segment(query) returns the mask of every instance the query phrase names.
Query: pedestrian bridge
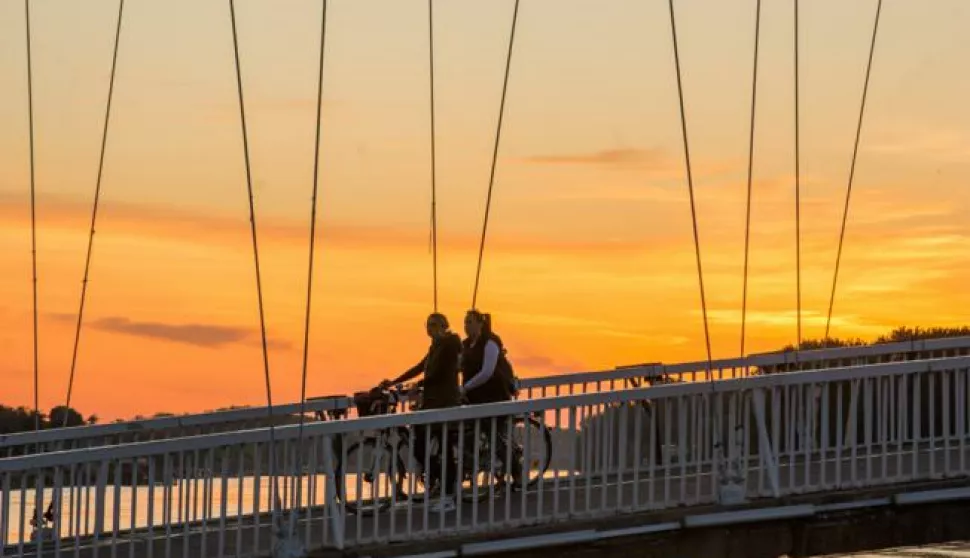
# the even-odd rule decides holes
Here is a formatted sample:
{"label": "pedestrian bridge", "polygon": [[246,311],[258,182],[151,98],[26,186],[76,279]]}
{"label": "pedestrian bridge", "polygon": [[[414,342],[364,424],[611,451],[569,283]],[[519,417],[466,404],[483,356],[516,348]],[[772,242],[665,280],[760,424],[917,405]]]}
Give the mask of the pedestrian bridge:
{"label": "pedestrian bridge", "polygon": [[[846,349],[827,360],[898,360],[810,370],[803,352],[795,364],[783,353],[772,366],[797,369],[784,374],[755,373],[751,359],[734,363],[739,377],[707,381],[685,381],[622,389],[627,378],[658,378],[651,372],[681,370],[676,366],[651,366],[541,380],[526,389],[519,401],[500,404],[211,433],[30,454],[0,459],[0,528],[6,556],[267,556],[293,544],[318,554],[350,552],[373,556],[415,554],[415,545],[451,555],[482,554],[540,545],[589,542],[696,530],[714,525],[812,517],[854,507],[896,506],[970,497],[970,491],[951,486],[965,482],[968,472],[968,339],[928,348],[924,345]],[[466,475],[454,510],[436,510],[439,499],[426,497],[421,471],[428,470],[435,443],[421,456],[407,440],[426,425],[459,434],[443,450]],[[503,470],[503,455],[526,456],[508,459],[529,481],[523,491],[493,481]],[[33,531],[30,521],[50,507],[57,519],[49,528]],[[703,372],[705,363],[675,373],[688,375]]]}

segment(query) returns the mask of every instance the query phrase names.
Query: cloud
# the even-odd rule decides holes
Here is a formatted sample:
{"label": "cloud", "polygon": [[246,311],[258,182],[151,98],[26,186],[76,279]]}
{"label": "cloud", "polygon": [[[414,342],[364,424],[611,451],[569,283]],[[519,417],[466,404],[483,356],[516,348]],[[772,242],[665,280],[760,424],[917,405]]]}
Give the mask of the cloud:
{"label": "cloud", "polygon": [[582,370],[584,366],[575,362],[562,362],[543,355],[531,354],[509,354],[509,360],[515,368],[517,375],[527,371],[530,373],[525,376],[532,376],[531,372],[554,373],[571,372]]}
{"label": "cloud", "polygon": [[668,167],[674,163],[666,151],[658,148],[644,149],[626,148],[595,151],[584,154],[556,155],[539,155],[526,157],[519,159],[523,162],[535,164],[546,164],[597,165],[615,165],[648,164],[654,166]]}
{"label": "cloud", "polygon": [[[515,193],[516,198],[543,201],[558,200],[586,202],[646,202],[683,204],[687,202],[686,173],[683,156],[679,153],[656,147],[643,149],[635,148],[604,149],[582,153],[537,155],[518,158],[519,163],[531,165],[574,169],[578,167],[588,168],[596,174],[608,169],[629,171],[627,178],[618,180],[603,180],[600,174],[595,178],[579,181],[574,178],[544,185],[540,184]],[[696,186],[704,190],[705,200],[713,196],[726,199],[733,202],[737,195],[732,187],[741,179],[733,176],[744,168],[739,160],[693,160],[692,175],[697,181]],[[768,189],[780,191],[781,180],[757,179],[759,195],[763,197]]]}
{"label": "cloud", "polygon": [[[579,184],[557,184],[554,189],[519,194],[520,198],[549,200],[554,199],[574,201],[601,202],[626,202],[645,201],[683,205],[689,203],[689,195],[685,182],[646,183],[641,181],[633,183],[614,182],[610,183],[599,183],[591,181]],[[700,198],[705,202],[715,202],[726,207],[742,207],[744,203],[743,194],[739,193],[738,181],[707,181],[694,186],[705,186]],[[785,192],[787,185],[781,177],[754,180],[753,189],[762,204],[766,199],[776,203]],[[703,170],[710,174],[731,171],[727,165],[713,165]],[[682,176],[680,169],[672,169],[671,175]]]}
{"label": "cloud", "polygon": [[[84,326],[99,330],[209,348],[216,348],[231,344],[243,344],[261,347],[261,341],[257,333],[248,328],[207,324],[174,324],[146,321],[135,321],[119,316],[110,316],[85,323]],[[289,342],[279,340],[267,339],[267,347],[286,350],[291,347]],[[76,315],[57,313],[50,315],[60,321],[76,321]]]}
{"label": "cloud", "polygon": [[919,266],[919,271],[927,271],[928,261],[933,261],[941,264],[946,263],[950,264],[964,261],[970,253],[970,236],[950,233],[926,234],[922,236],[904,237],[883,246],[878,250],[869,251],[857,256],[871,262],[895,262],[908,264],[908,271],[917,271],[913,266]]}
{"label": "cloud", "polygon": [[943,162],[965,162],[970,155],[970,138],[964,132],[948,131],[938,131],[931,133],[914,134],[898,140],[879,143],[868,147],[867,151],[893,156],[916,156]]}
{"label": "cloud", "polygon": [[[270,338],[267,338],[267,348],[274,350],[289,350],[293,348],[293,344],[287,341]],[[260,348],[262,347],[262,343],[258,336],[254,334],[254,338],[249,339],[243,342],[249,346]]]}
{"label": "cloud", "polygon": [[[122,233],[139,236],[197,241],[202,237],[209,244],[235,244],[248,245],[250,241],[248,217],[241,214],[235,216],[201,209],[188,209],[159,204],[147,204],[113,201],[106,209],[99,232],[108,230],[110,234]],[[426,232],[422,229],[411,229],[400,226],[361,226],[326,223],[327,227],[318,239],[328,244],[339,243],[345,246],[371,245],[377,242],[394,246],[426,242]],[[48,230],[57,228],[79,232],[86,235],[90,211],[89,202],[52,195],[39,196],[39,203],[44,206],[42,226]],[[267,217],[259,217],[259,239],[267,238],[288,243],[306,243],[308,236],[308,223],[302,220]],[[26,196],[0,192],[0,223],[7,226],[19,223],[25,225],[29,223],[29,212],[24,210],[27,203]]]}
{"label": "cloud", "polygon": [[[682,153],[673,153],[666,149],[654,147],[655,148],[623,148],[599,150],[582,153],[551,155],[535,155],[518,158],[519,162],[536,165],[554,165],[631,167],[654,178],[677,179],[687,177]],[[692,163],[692,174],[696,177],[708,177],[733,172],[743,168],[741,162],[736,160],[706,161],[699,161],[695,159]]]}
{"label": "cloud", "polygon": [[[879,225],[894,224],[902,222],[932,222],[954,215],[952,200],[948,203],[906,199],[882,200],[866,199],[850,216],[853,225]],[[831,201],[817,201],[817,205],[832,207]]]}
{"label": "cloud", "polygon": [[509,311],[503,311],[502,313],[505,320],[518,325],[533,326],[538,326],[544,328],[554,327],[569,328],[596,329],[608,328],[611,323],[604,321],[586,319],[563,315],[528,313]]}
{"label": "cloud", "polygon": [[523,356],[519,356],[514,359],[515,363],[520,366],[530,368],[543,368],[543,369],[555,367],[556,365],[555,361],[549,357],[537,355],[525,355]]}
{"label": "cloud", "polygon": [[[791,327],[797,323],[797,312],[789,310],[781,311],[747,311],[746,324],[773,327]],[[853,314],[849,315],[833,315],[831,321],[832,329],[843,329],[855,331],[881,332],[888,328],[885,324],[867,323],[859,316]],[[708,319],[712,324],[733,325],[741,325],[741,309],[710,309],[708,313]],[[827,314],[818,311],[802,310],[802,323],[804,327],[822,327],[826,326]],[[690,312],[695,315],[700,315],[699,309]]]}
{"label": "cloud", "polygon": [[123,317],[109,317],[100,319],[92,323],[91,327],[98,329],[139,336],[154,338],[206,347],[216,347],[242,341],[248,336],[249,332],[241,328],[225,326],[217,326],[201,324],[168,324],[156,322],[135,322]]}
{"label": "cloud", "polygon": [[[113,201],[105,211],[99,231],[101,238],[123,236],[179,242],[188,242],[193,245],[226,246],[251,250],[250,231],[246,216],[241,215],[234,217],[200,209],[187,209],[158,204],[144,204]],[[343,223],[324,223],[323,233],[318,231],[317,243],[320,248],[365,250],[408,249],[428,244],[427,228],[394,224],[362,225]],[[523,253],[584,250],[591,251],[626,249],[640,250],[640,244],[631,242],[624,245],[598,239],[533,238],[515,234],[489,234],[489,245],[511,252]],[[42,227],[46,230],[68,231],[87,237],[90,214],[90,202],[51,195],[38,196],[44,208]],[[260,217],[258,231],[260,243],[269,242],[303,247],[308,239],[308,223],[302,220],[270,217]],[[26,196],[0,192],[0,228],[29,226]],[[456,232],[439,239],[439,249],[462,250],[477,249],[480,238],[478,230],[471,232]]]}

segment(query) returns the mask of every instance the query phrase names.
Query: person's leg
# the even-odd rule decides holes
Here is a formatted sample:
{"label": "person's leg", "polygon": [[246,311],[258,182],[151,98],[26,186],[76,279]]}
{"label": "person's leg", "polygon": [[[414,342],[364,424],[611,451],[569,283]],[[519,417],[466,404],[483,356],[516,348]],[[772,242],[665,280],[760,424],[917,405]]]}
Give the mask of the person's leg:
{"label": "person's leg", "polygon": [[[445,424],[415,425],[415,458],[425,473],[425,478],[429,488],[433,488],[435,493],[442,486],[440,482],[442,477],[442,455],[444,451],[448,452],[449,462],[453,457],[453,449],[449,446],[446,450],[441,442],[443,440],[442,433]],[[425,455],[426,450],[431,452],[430,456]],[[449,469],[445,466],[445,473],[448,474]]]}
{"label": "person's leg", "polygon": [[443,469],[444,477],[441,485],[446,495],[457,495],[458,477],[458,456],[459,422],[450,422],[434,425],[434,433],[439,450],[434,457],[436,458],[436,474],[440,477]]}
{"label": "person's leg", "polygon": [[429,447],[427,439],[428,425],[415,425],[413,432],[413,437],[412,441],[413,449],[413,458],[419,468],[424,474],[425,490],[430,494],[434,486],[434,481],[437,477],[434,466],[434,456],[431,456],[430,465],[429,467],[426,452]]}
{"label": "person's leg", "polygon": [[[455,487],[456,478],[456,458],[454,454],[457,429],[455,424],[443,423],[431,425],[433,443],[438,449],[432,457],[433,478],[440,480],[440,492],[433,493],[432,511],[439,512],[449,511],[455,508],[454,496],[458,493]],[[444,477],[442,480],[442,472],[444,468]]]}

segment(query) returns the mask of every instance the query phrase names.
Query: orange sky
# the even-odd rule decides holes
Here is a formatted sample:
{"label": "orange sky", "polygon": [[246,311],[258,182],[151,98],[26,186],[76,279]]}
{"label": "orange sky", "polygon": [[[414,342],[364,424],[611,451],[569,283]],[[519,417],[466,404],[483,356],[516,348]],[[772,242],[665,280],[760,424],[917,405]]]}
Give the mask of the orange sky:
{"label": "orange sky", "polygon": [[[645,361],[699,359],[705,354],[664,3],[610,2],[608,9],[573,0],[574,10],[553,9],[554,2],[528,2],[522,11],[479,306],[491,312],[520,373],[527,376]],[[74,399],[77,408],[106,418],[260,403],[265,398],[244,181],[226,14],[222,2],[131,3],[126,19]],[[414,363],[428,343],[421,328],[431,302],[425,4],[375,1],[334,4],[324,107],[319,240],[311,337],[310,394],[361,389]],[[958,1],[937,1],[932,8],[890,3],[884,10],[833,324],[835,335],[872,337],[898,325],[955,325],[970,322],[970,227],[967,223],[970,152],[970,77],[961,68],[970,52],[970,6]],[[35,44],[42,407],[63,402],[77,311],[116,3],[100,0],[83,8],[36,0]],[[275,400],[298,398],[313,139],[316,3],[302,0],[284,8],[254,0],[239,4]],[[714,357],[737,356],[739,338],[753,2],[683,1],[681,5],[685,79]],[[467,1],[443,4],[438,15],[440,276],[442,308],[457,326],[470,301],[510,4]],[[803,275],[806,337],[822,335],[874,1],[848,7],[826,0],[806,8],[803,80]],[[794,340],[795,296],[791,105],[790,8],[765,7],[756,154],[748,328],[750,351],[772,349]],[[0,149],[0,403],[29,405],[32,400],[29,220],[22,5],[0,4],[0,84]]]}

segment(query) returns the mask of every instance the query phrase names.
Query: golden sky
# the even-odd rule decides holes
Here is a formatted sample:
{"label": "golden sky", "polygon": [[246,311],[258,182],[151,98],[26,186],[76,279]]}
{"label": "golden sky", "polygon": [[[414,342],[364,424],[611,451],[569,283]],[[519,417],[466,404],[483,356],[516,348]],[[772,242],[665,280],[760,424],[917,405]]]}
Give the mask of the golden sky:
{"label": "golden sky", "polygon": [[[520,375],[531,376],[646,361],[703,359],[703,338],[666,4],[663,0],[530,0],[521,7],[479,304],[492,313]],[[254,275],[227,3],[220,0],[127,1],[74,399],[80,410],[107,418],[265,402]],[[427,344],[422,323],[431,306],[430,195],[426,3],[418,0],[331,0],[323,108],[318,245],[311,338],[309,392],[313,396],[364,388],[417,362]],[[837,336],[872,337],[900,325],[955,325],[970,322],[970,192],[970,75],[964,69],[970,53],[970,5],[962,0],[885,3],[860,150],[833,326]],[[115,0],[32,0],[38,211],[41,406],[63,403],[79,299],[117,8]],[[274,399],[289,402],[299,397],[315,106],[320,1],[240,0],[237,5],[265,293]],[[678,0],[676,6],[714,357],[738,356],[754,0]],[[441,306],[457,327],[470,304],[512,1],[436,1],[436,78]],[[875,2],[802,2],[802,74],[803,296],[805,337],[822,335]],[[756,141],[748,326],[749,351],[774,349],[795,338],[792,2],[764,2]],[[28,141],[23,3],[0,4],[0,403],[32,403]]]}

